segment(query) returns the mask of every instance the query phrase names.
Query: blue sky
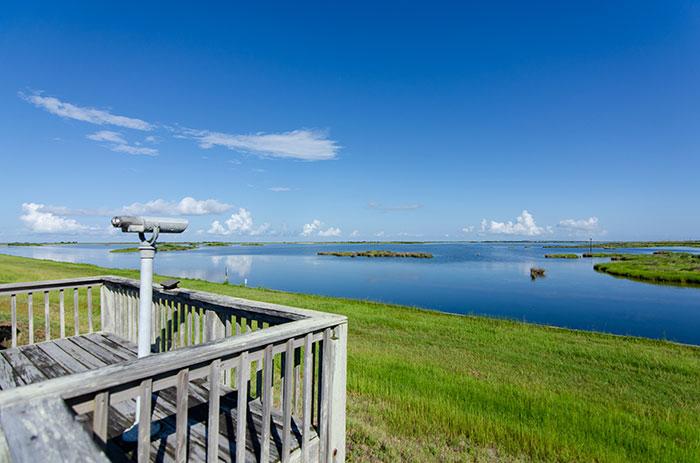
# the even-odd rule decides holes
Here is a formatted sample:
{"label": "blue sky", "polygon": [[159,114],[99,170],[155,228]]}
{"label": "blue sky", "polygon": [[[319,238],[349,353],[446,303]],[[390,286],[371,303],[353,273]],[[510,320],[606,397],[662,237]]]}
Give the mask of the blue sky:
{"label": "blue sky", "polygon": [[700,4],[696,2],[585,2],[324,3],[263,3],[257,5],[150,3],[32,3],[4,5],[0,17],[0,144],[3,169],[0,203],[0,241],[112,241],[125,238],[108,230],[110,216],[119,213],[184,216],[191,223],[184,240],[340,240],[631,239],[700,239],[697,200],[700,193]]}

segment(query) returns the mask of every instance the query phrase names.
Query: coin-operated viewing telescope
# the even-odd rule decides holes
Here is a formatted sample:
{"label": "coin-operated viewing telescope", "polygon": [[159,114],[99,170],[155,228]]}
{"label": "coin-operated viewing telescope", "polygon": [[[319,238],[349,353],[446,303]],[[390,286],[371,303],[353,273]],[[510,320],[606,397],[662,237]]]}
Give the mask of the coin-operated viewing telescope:
{"label": "coin-operated viewing telescope", "polygon": [[150,217],[116,216],[112,220],[112,225],[116,228],[120,228],[124,232],[151,233],[165,233],[181,233],[188,227],[188,221],[183,219],[170,218]]}
{"label": "coin-operated viewing telescope", "polygon": [[[138,341],[138,358],[144,357],[149,355],[151,351],[150,337],[152,322],[151,318],[153,274],[153,262],[156,252],[155,244],[160,233],[182,233],[188,227],[188,220],[173,218],[116,216],[110,221],[115,228],[121,228],[122,232],[138,233],[141,244],[139,248],[141,265],[140,270]],[[122,437],[126,441],[135,442],[138,437],[138,419],[140,407],[140,398],[137,398],[137,410],[135,424],[125,432]],[[156,423],[151,423],[151,435],[158,432],[160,426]],[[150,238],[146,239],[146,233],[152,233]]]}

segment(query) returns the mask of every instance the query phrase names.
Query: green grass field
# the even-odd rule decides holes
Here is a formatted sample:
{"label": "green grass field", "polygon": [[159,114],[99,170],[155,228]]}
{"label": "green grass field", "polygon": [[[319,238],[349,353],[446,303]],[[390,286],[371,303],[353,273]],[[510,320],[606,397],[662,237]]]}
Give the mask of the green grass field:
{"label": "green grass field", "polygon": [[572,254],[574,253],[570,254],[547,254],[546,253],[545,258],[551,258],[570,259],[578,259],[580,256],[577,254]]}
{"label": "green grass field", "polygon": [[[252,299],[343,314],[349,319],[348,364],[348,462],[398,461],[513,462],[698,462],[700,452],[700,348],[666,342],[544,327],[516,322],[474,317],[465,317],[372,302],[295,294],[183,279],[180,286]],[[110,274],[137,278],[137,272],[13,257],[0,255],[0,283]],[[8,303],[2,298],[0,311],[8,311]]]}
{"label": "green grass field", "polygon": [[685,284],[700,285],[700,255],[665,251],[658,251],[653,254],[625,254],[609,255],[599,254],[594,257],[614,257],[614,261],[607,263],[599,263],[593,266],[595,270],[617,276],[644,281],[663,283]]}

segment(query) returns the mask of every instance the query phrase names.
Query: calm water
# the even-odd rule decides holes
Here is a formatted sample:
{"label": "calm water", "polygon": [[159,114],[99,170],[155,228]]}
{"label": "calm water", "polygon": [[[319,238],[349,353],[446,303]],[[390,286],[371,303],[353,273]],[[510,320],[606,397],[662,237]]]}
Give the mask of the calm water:
{"label": "calm water", "polygon": [[[404,245],[270,244],[263,246],[246,246],[212,247],[182,252],[163,252],[157,255],[154,268],[158,274],[222,282],[227,267],[231,284],[240,284],[246,279],[248,286],[261,286],[277,290],[382,301],[461,314],[485,315],[571,328],[667,339],[683,343],[700,344],[700,289],[655,285],[616,278],[592,271],[593,264],[607,259],[560,260],[543,258],[546,252],[567,252],[567,249],[543,249],[541,244],[531,246],[500,244],[445,244]],[[67,262],[88,263],[106,267],[138,269],[139,259],[137,253],[109,253],[117,246],[79,245],[75,246],[0,247],[0,253]],[[318,251],[367,250],[372,249],[428,252],[436,255],[434,259],[391,259],[345,258],[315,255]],[[546,268],[548,277],[531,281],[528,270],[534,266]],[[651,253],[655,248],[624,250],[628,252]],[[698,249],[664,248],[697,252]]]}

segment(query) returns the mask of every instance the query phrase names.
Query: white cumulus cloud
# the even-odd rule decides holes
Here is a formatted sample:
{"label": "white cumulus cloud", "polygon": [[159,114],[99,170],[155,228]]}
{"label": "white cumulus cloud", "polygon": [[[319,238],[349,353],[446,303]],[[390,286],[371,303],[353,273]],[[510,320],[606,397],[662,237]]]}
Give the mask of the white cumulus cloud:
{"label": "white cumulus cloud", "polygon": [[304,225],[302,229],[301,236],[309,236],[315,232],[322,224],[319,220],[315,219],[310,223]]}
{"label": "white cumulus cloud", "polygon": [[561,220],[558,225],[558,227],[574,230],[581,231],[589,231],[594,230],[598,228],[598,217],[591,217],[588,219],[582,219],[578,220],[570,219]]}
{"label": "white cumulus cloud", "polygon": [[20,216],[20,220],[33,232],[38,233],[73,233],[91,230],[91,227],[79,223],[73,219],[58,216],[50,212],[42,211],[43,205],[34,203],[22,203],[22,209],[25,214]]}
{"label": "white cumulus cloud", "polygon": [[319,230],[318,235],[324,237],[336,236],[340,236],[341,232],[342,231],[338,228],[331,227],[326,230]]}
{"label": "white cumulus cloud", "polygon": [[198,140],[201,148],[211,148],[215,146],[222,146],[232,150],[254,154],[263,157],[289,158],[310,161],[326,160],[335,159],[340,147],[337,142],[328,138],[325,132],[302,129],[274,134],[259,133],[246,135],[235,135],[204,130],[185,130],[185,135]]}
{"label": "white cumulus cloud", "polygon": [[100,125],[112,125],[132,129],[148,131],[152,130],[154,126],[147,122],[140,119],[123,116],[113,115],[109,111],[76,106],[70,103],[63,102],[56,98],[52,97],[44,97],[38,94],[30,95],[25,95],[20,92],[20,97],[40,108],[61,117],[68,118]]}
{"label": "white cumulus cloud", "polygon": [[537,225],[533,217],[527,210],[523,210],[520,216],[517,217],[515,222],[510,221],[506,222],[488,221],[484,218],[481,223],[481,232],[491,234],[523,235],[528,236],[533,236],[540,235],[546,232],[551,232],[551,226],[545,227],[541,227]]}
{"label": "white cumulus cloud", "polygon": [[201,200],[197,200],[191,197],[185,197],[179,201],[167,201],[163,199],[152,200],[145,203],[136,202],[130,205],[125,206],[114,212],[115,214],[132,215],[191,215],[195,216],[204,215],[217,214],[229,211],[233,206],[213,199]]}
{"label": "white cumulus cloud", "polygon": [[217,220],[213,222],[208,232],[209,234],[226,235],[259,235],[264,233],[269,229],[270,224],[266,223],[258,227],[255,227],[253,222],[252,215],[249,211],[241,207],[238,212],[231,215],[230,218],[222,223]]}

